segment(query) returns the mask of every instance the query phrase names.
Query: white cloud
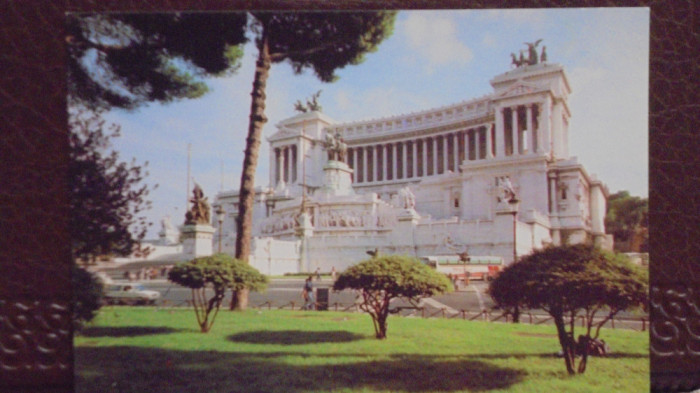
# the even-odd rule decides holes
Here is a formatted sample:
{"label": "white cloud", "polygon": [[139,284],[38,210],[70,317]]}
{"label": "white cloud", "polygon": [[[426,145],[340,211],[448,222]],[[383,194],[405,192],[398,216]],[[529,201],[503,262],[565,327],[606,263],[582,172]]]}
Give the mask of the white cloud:
{"label": "white cloud", "polygon": [[460,65],[467,64],[473,57],[472,50],[459,40],[458,33],[454,20],[443,14],[431,13],[415,13],[411,12],[406,19],[399,23],[400,34],[405,35],[408,45],[416,57],[421,58],[427,63],[426,68],[429,73],[433,72],[436,67],[454,63]]}

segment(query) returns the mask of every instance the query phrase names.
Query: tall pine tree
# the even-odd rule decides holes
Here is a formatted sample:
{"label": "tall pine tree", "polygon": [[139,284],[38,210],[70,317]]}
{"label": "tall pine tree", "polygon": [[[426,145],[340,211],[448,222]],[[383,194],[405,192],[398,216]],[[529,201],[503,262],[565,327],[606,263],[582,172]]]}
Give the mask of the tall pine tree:
{"label": "tall pine tree", "polygon": [[[336,78],[335,71],[348,65],[355,65],[362,62],[366,53],[374,51],[381,42],[392,33],[396,12],[388,11],[355,13],[345,12],[331,12],[319,13],[305,12],[283,13],[257,12],[250,13],[254,19],[251,25],[256,37],[256,44],[258,52],[252,91],[252,100],[240,188],[239,211],[237,225],[236,258],[247,261],[251,252],[252,217],[254,198],[254,180],[261,141],[262,129],[267,120],[265,113],[266,85],[272,63],[289,62],[297,74],[310,68],[322,82],[333,82]],[[239,291],[237,296],[238,308],[245,308],[247,304],[247,291]]]}

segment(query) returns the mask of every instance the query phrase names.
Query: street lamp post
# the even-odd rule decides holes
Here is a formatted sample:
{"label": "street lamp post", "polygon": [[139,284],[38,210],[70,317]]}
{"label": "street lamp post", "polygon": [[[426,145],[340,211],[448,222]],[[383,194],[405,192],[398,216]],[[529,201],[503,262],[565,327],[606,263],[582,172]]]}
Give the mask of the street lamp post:
{"label": "street lamp post", "polygon": [[[518,256],[517,255],[517,215],[519,208],[519,204],[520,202],[514,194],[508,202],[513,219],[513,264],[517,261]],[[513,311],[513,323],[519,323],[519,319],[520,313],[519,306],[516,304]]]}
{"label": "street lamp post", "polygon": [[511,213],[513,217],[513,262],[517,262],[517,242],[516,244],[517,239],[516,235],[517,231],[517,214],[519,209],[519,205],[520,201],[514,196],[508,201],[510,207]]}
{"label": "street lamp post", "polygon": [[225,216],[225,212],[222,206],[220,204],[215,212],[217,214],[217,218],[219,225],[219,230],[218,249],[218,253],[222,253],[222,226]]}

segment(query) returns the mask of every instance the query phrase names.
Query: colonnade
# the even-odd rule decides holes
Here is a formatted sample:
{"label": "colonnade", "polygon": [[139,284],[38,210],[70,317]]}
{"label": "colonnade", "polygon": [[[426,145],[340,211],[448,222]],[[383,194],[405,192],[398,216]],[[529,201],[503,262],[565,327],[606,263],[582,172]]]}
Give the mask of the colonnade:
{"label": "colonnade", "polygon": [[538,118],[541,111],[538,103],[511,107],[496,108],[496,122],[467,129],[413,139],[352,146],[348,150],[348,164],[355,170],[354,183],[367,183],[398,180],[429,176],[458,171],[461,162],[487,159],[540,152],[545,143],[542,139]]}
{"label": "colonnade", "polygon": [[296,183],[298,176],[297,169],[298,153],[296,145],[288,145],[286,146],[281,146],[274,149],[275,164],[274,168],[275,172],[275,184],[279,183],[282,179],[286,183]]}

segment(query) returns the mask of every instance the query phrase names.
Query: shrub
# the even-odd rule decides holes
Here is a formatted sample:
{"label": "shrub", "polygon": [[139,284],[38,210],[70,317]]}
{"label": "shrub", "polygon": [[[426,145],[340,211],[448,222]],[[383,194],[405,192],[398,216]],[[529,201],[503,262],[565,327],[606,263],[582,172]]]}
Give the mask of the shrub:
{"label": "shrub", "polygon": [[[585,372],[588,354],[589,343],[598,339],[601,327],[619,312],[645,305],[647,301],[648,279],[646,272],[631,264],[625,255],[611,253],[586,245],[551,247],[537,251],[506,267],[490,285],[488,291],[498,307],[506,309],[515,308],[543,309],[553,317],[564,356],[567,371],[571,374],[576,374],[576,356],[578,347],[582,355],[578,367],[578,373]],[[575,318],[581,314],[585,319],[585,333],[575,338]],[[594,320],[598,312],[606,312],[604,317]]]}
{"label": "shrub", "polygon": [[[268,278],[246,263],[225,254],[216,254],[216,255],[197,258],[188,262],[176,265],[168,274],[168,280],[192,289],[192,301],[199,326],[203,333],[208,332],[212,327],[226,293],[227,289],[238,290],[244,289],[257,290],[264,290]],[[213,290],[213,295],[207,298],[207,289]]]}
{"label": "shrub", "polygon": [[333,287],[334,290],[352,289],[359,290],[363,300],[360,308],[372,317],[377,339],[386,339],[387,323],[387,317],[390,312],[389,307],[391,300],[395,298],[403,298],[415,306],[421,298],[452,290],[452,284],[445,276],[435,271],[415,258],[405,256],[390,255],[371,258],[349,268],[340,274]]}
{"label": "shrub", "polygon": [[103,292],[103,284],[98,278],[83,268],[73,265],[72,272],[73,306],[72,320],[76,331],[80,330],[84,324],[93,320],[102,304]]}

